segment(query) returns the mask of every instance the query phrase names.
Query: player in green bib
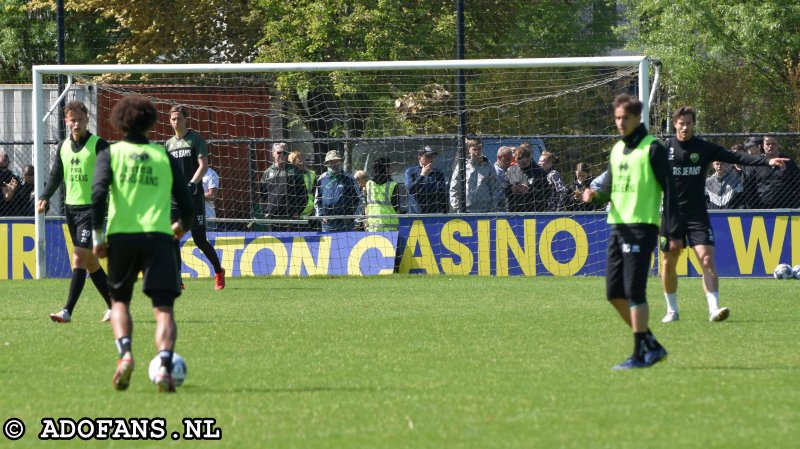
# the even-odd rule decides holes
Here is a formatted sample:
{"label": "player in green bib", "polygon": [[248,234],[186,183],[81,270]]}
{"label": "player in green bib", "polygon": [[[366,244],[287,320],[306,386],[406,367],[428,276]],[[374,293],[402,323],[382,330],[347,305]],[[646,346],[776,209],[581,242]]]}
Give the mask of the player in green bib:
{"label": "player in green bib", "polygon": [[[113,126],[125,133],[123,140],[112,145],[107,152],[98,155],[92,191],[92,221],[94,252],[99,257],[108,257],[108,278],[112,309],[111,322],[119,354],[113,385],[116,390],[127,390],[134,365],[134,361],[131,349],[133,325],[129,309],[135,282],[143,273],[143,292],[151,298],[156,325],[155,340],[161,364],[155,382],[160,392],[175,392],[175,386],[172,377],[172,358],[177,332],[173,311],[174,300],[181,294],[179,273],[173,242],[181,237],[191,225],[193,204],[177,161],[162,146],[148,142],[147,134],[157,121],[157,113],[153,104],[145,97],[131,96],[122,99],[112,110],[110,119]],[[179,213],[179,220],[171,220],[171,197],[175,200]],[[108,207],[108,223],[104,232],[106,209]]]}
{"label": "player in green bib", "polygon": [[44,213],[52,196],[63,183],[65,190],[64,211],[73,246],[72,263],[72,276],[66,304],[62,310],[49,315],[54,322],[69,323],[76,305],[85,285],[87,271],[93,283],[106,303],[107,309],[101,321],[110,321],[110,304],[106,274],[91,249],[91,207],[92,181],[97,155],[108,150],[109,143],[88,131],[88,108],[81,101],[72,101],[67,104],[64,111],[70,136],[60,143],[43,193],[38,197],[37,208],[38,213]]}
{"label": "player in green bib", "polygon": [[606,285],[607,298],[625,322],[633,329],[634,347],[632,355],[622,363],[614,366],[615,371],[649,367],[665,358],[668,353],[649,329],[649,309],[646,299],[646,287],[651,265],[651,259],[657,243],[661,218],[660,211],[663,195],[663,212],[670,238],[670,248],[677,245],[678,235],[677,198],[666,149],[663,144],[647,132],[647,128],[641,123],[642,103],[637,99],[624,94],[616,97],[613,103],[616,126],[622,138],[611,150],[608,175],[598,191],[585,189],[582,194],[582,201],[604,203],[610,201],[611,205],[607,220],[611,230],[607,252]]}

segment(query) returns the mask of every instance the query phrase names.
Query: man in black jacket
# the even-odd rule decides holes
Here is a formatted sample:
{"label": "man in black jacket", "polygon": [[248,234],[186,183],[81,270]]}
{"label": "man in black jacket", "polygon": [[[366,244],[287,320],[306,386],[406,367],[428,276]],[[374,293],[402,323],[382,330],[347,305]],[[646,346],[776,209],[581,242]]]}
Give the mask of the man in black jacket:
{"label": "man in black jacket", "polygon": [[796,163],[780,152],[776,137],[766,136],[763,140],[764,157],[769,160],[781,160],[785,162],[785,170],[778,170],[765,166],[752,167],[745,171],[745,182],[753,188],[753,196],[748,203],[752,208],[761,209],[793,209],[800,208],[800,172]]}
{"label": "man in black jacket", "polygon": [[788,159],[780,158],[771,159],[742,153],[731,152],[720,146],[696,137],[694,131],[696,120],[696,110],[685,105],[673,113],[673,122],[677,136],[667,139],[668,155],[678,196],[680,229],[680,239],[678,247],[672,252],[665,247],[667,242],[665,229],[661,231],[661,248],[663,252],[663,260],[661,274],[667,307],[667,312],[662,322],[678,321],[677,291],[678,283],[676,269],[678,258],[686,244],[692,247],[702,267],[703,275],[703,286],[708,305],[710,321],[723,321],[729,317],[730,309],[719,306],[718,279],[714,262],[714,237],[709,218],[705,198],[705,180],[709,165],[714,161],[745,165],[769,166],[783,168]]}
{"label": "man in black jacket", "polygon": [[[263,174],[260,186],[262,209],[267,219],[298,220],[307,203],[307,193],[302,173],[292,164],[287,163],[288,147],[286,143],[280,142],[273,144],[272,151],[273,164]],[[269,228],[272,232],[284,232],[294,230],[295,226],[284,223],[272,223]]]}

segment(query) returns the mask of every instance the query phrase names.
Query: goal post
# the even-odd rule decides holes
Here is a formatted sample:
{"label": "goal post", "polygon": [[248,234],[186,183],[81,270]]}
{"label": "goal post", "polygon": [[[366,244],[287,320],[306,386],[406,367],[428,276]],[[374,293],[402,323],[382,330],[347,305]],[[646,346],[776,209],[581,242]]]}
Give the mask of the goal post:
{"label": "goal post", "polygon": [[[451,140],[464,138],[455,132],[453,89],[457,69],[467,71],[467,111],[471,116],[469,133],[497,146],[532,140],[536,149],[551,148],[564,154],[559,170],[569,182],[574,161],[587,159],[599,170],[604,161],[599,155],[613,139],[609,97],[620,92],[636,93],[643,102],[642,121],[649,126],[651,61],[645,56],[610,56],[606,57],[300,63],[228,64],[43,65],[33,67],[32,131],[36,198],[43,190],[55,146],[52,129],[58,100],[46,93],[58,74],[71,77],[63,97],[85,99],[91,103],[90,112],[98,117],[94,132],[111,141],[121,137],[108,130],[104,119],[116,99],[132,94],[148,95],[162,113],[178,103],[194,107],[189,127],[198,131],[218,153],[212,152],[213,166],[224,170],[220,222],[231,225],[221,230],[252,230],[251,225],[259,223],[259,180],[270,161],[269,146],[281,140],[304,152],[310,166],[322,172],[326,149],[343,150],[347,171],[367,168],[379,155],[388,155],[396,164],[416,162],[416,149],[430,144],[449,149]],[[37,213],[35,220],[36,278],[47,277],[47,217]],[[152,140],[164,143],[171,130],[162,123]],[[75,96],[82,89],[92,95]],[[498,216],[514,215],[498,211]]]}

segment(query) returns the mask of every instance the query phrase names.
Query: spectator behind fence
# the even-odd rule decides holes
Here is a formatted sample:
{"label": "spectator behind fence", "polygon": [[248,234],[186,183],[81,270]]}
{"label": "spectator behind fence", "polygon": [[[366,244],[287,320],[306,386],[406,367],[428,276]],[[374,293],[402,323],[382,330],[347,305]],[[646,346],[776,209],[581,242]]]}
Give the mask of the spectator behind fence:
{"label": "spectator behind fence", "polygon": [[[731,170],[737,177],[741,178],[743,175],[743,166],[739,164],[735,164],[731,166]],[[746,153],[746,151],[743,144],[738,143],[730,146],[730,151],[736,153]]]}
{"label": "spectator behind fence", "polygon": [[504,192],[505,182],[505,175],[507,171],[511,166],[514,161],[514,157],[513,153],[515,148],[511,146],[502,146],[498,149],[497,156],[497,160],[494,165],[498,180],[497,186],[498,190],[497,194],[500,199],[500,204],[499,211],[508,211],[508,202]]}
{"label": "spectator behind fence", "polygon": [[[315,171],[306,168],[305,157],[301,151],[294,151],[288,154],[288,162],[294,166],[298,171],[302,173],[306,192],[306,199],[305,206],[300,215],[301,218],[306,219],[314,214],[314,191],[317,179],[317,175]],[[310,231],[315,231],[319,229],[317,221],[309,221],[308,225],[302,226],[303,230]]]}
{"label": "spectator behind fence", "polygon": [[10,159],[4,150],[0,150],[0,188],[2,188],[0,202],[0,216],[12,216],[13,208],[12,199],[13,201],[14,192],[21,182],[19,178],[10,170]]}
{"label": "spectator behind fence", "polygon": [[507,199],[509,212],[531,212],[544,211],[551,194],[551,189],[547,183],[544,170],[533,162],[531,146],[524,143],[514,150],[515,164],[510,166],[506,173],[506,178],[504,184],[504,192]]}
{"label": "spectator behind fence", "polygon": [[[754,175],[752,175],[756,167],[750,166],[742,166],[739,175],[742,183],[743,191],[741,195],[740,206],[748,209],[759,208],[758,201],[757,187]],[[761,156],[761,145],[762,139],[758,138],[750,138],[743,145],[744,151],[748,154],[756,156]]]}
{"label": "spectator behind fence", "polygon": [[[317,183],[315,203],[316,212],[318,217],[347,216],[356,215],[360,202],[359,188],[354,178],[342,170],[342,159],[337,150],[331,150],[326,154],[325,163],[328,168],[327,172],[320,176]],[[323,218],[322,223],[322,232],[350,232],[355,230],[355,218]]]}
{"label": "spectator behind fence", "polygon": [[402,213],[400,199],[401,188],[391,177],[391,162],[387,159],[382,157],[377,159],[373,165],[373,179],[366,182],[365,190],[365,211],[367,216],[366,231],[373,232],[397,231],[399,221],[398,217],[380,217],[380,215],[394,215]]}
{"label": "spectator behind fence", "polygon": [[[497,211],[502,200],[498,195],[499,190],[497,186],[499,182],[495,169],[483,153],[483,142],[479,139],[466,139],[465,145],[467,152],[465,164],[465,174],[466,186],[463,190],[466,194],[466,213],[493,212]],[[462,189],[460,175],[460,166],[456,166],[451,179],[450,188],[450,203],[453,210],[459,211]]]}
{"label": "spectator behind fence", "polygon": [[595,203],[585,203],[575,196],[577,194],[582,194],[583,190],[590,188],[592,182],[594,178],[592,175],[591,170],[588,164],[583,162],[576,163],[575,178],[571,184],[570,189],[573,195],[568,198],[567,201],[570,210],[579,211],[583,211],[596,210],[604,207]]}
{"label": "spectator behind fence", "polygon": [[356,214],[362,217],[356,219],[356,231],[366,231],[366,185],[370,178],[367,172],[363,170],[358,170],[353,173],[353,176],[359,188],[360,202]]}
{"label": "spectator behind fence", "polygon": [[[756,209],[800,208],[800,173],[794,160],[789,159],[785,164],[785,169],[762,166],[747,167],[745,174],[745,191],[749,185],[753,192],[754,196],[746,199],[749,208]],[[777,140],[774,136],[766,136],[763,140],[764,155],[770,160],[777,158],[788,158],[780,152]]]}
{"label": "spectator behind fence", "polygon": [[34,167],[31,165],[25,165],[22,172],[23,180],[21,184],[17,188],[12,199],[12,203],[13,215],[27,217],[34,216],[35,212],[34,181]]}
{"label": "spectator behind fence", "polygon": [[[307,192],[303,175],[295,166],[287,162],[288,150],[288,144],[281,142],[273,143],[272,150],[273,163],[264,173],[261,180],[261,190],[262,208],[265,218],[270,219],[284,220],[299,219],[307,203]],[[282,223],[270,223],[268,229],[272,232],[286,232],[299,229],[297,225]]]}
{"label": "spectator behind fence", "polygon": [[555,169],[555,165],[559,163],[559,159],[555,154],[545,150],[541,155],[539,161],[539,165],[545,172],[547,181],[551,189],[552,193],[548,202],[548,209],[554,211],[559,210],[563,210],[566,202],[570,197],[570,190],[563,181],[559,172]]}
{"label": "spectator behind fence", "polygon": [[438,153],[429,146],[424,146],[418,153],[418,164],[407,169],[405,173],[405,184],[408,191],[408,201],[409,213],[416,214],[424,214],[447,213],[448,209],[448,184],[442,171],[434,167],[435,159]]}
{"label": "spectator behind fence", "polygon": [[712,164],[714,171],[712,175],[706,178],[705,187],[705,191],[708,209],[736,209],[741,198],[741,194],[743,190],[740,179],[733,169],[731,164],[725,162],[715,161]]}
{"label": "spectator behind fence", "polygon": [[[214,231],[217,227],[217,223],[212,220],[216,219],[215,202],[220,185],[219,175],[212,167],[210,161],[206,171],[207,172],[203,175],[202,184],[204,194],[205,210],[205,214],[207,221],[206,227],[208,231]],[[207,219],[212,219],[211,222]]]}

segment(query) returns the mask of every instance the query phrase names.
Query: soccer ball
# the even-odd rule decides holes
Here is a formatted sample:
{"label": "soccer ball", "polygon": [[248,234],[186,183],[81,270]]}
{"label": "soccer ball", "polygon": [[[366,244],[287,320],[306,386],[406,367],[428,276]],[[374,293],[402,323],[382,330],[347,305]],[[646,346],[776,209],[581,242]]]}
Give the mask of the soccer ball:
{"label": "soccer ball", "polygon": [[793,279],[793,270],[791,266],[784,263],[780,263],[774,270],[773,274],[776,279]]}
{"label": "soccer ball", "polygon": [[[187,366],[183,357],[173,351],[172,364],[173,365],[172,372],[172,376],[176,387],[180,386],[184,383],[187,373]],[[161,358],[157,355],[150,361],[148,372],[151,381],[155,383],[158,372],[161,365]]]}
{"label": "soccer ball", "polygon": [[792,271],[794,278],[800,280],[800,264],[796,265],[792,268]]}

